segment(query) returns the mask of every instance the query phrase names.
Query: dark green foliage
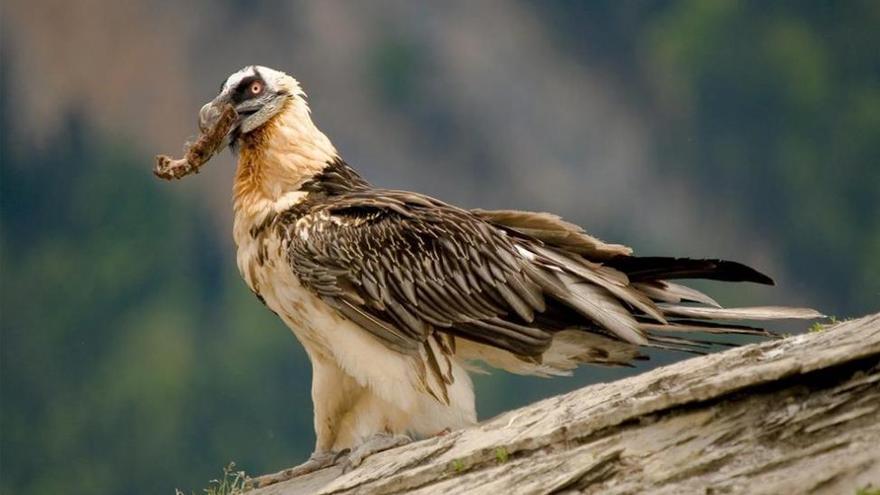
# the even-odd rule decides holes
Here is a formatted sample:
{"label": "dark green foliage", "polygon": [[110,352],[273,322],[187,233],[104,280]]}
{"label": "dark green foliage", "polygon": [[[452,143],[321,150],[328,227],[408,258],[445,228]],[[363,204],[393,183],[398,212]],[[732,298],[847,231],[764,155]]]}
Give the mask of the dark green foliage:
{"label": "dark green foliage", "polygon": [[794,277],[829,303],[822,310],[849,314],[875,308],[880,298],[880,174],[880,30],[880,3],[869,1],[749,2],[687,0],[640,2],[558,2],[546,11],[550,17],[566,26],[559,36],[564,45],[608,65],[616,73],[621,74],[650,112],[654,114],[663,170],[697,179],[713,202],[706,211],[732,211],[745,216],[761,237],[779,246]]}
{"label": "dark green foliage", "polygon": [[880,286],[878,258],[880,251],[880,184],[880,53],[880,32],[867,26],[880,24],[880,9],[876,2],[820,2],[790,3],[689,1],[673,6],[649,26],[652,59],[668,78],[661,78],[658,90],[675,95],[675,101],[693,110],[669,138],[692,141],[687,154],[676,157],[700,175],[705,187],[718,190],[722,202],[733,205],[748,197],[745,210],[760,231],[783,246],[794,273],[810,273],[810,278],[821,282],[826,292],[840,298],[842,313],[877,303]]}

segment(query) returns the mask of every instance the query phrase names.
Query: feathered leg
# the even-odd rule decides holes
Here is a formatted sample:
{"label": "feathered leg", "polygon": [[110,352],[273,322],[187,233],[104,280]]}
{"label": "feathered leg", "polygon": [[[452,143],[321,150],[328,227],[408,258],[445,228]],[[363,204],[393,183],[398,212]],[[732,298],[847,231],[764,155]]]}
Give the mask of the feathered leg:
{"label": "feathered leg", "polygon": [[314,451],[306,462],[294,467],[275,473],[258,477],[251,480],[251,486],[260,487],[281,482],[311,473],[335,465],[346,456],[346,452],[333,451],[333,447],[339,439],[340,423],[342,419],[363,393],[362,389],[334,363],[315,354],[311,354],[311,360],[313,367],[312,398],[314,406],[314,424],[316,435],[316,443]]}

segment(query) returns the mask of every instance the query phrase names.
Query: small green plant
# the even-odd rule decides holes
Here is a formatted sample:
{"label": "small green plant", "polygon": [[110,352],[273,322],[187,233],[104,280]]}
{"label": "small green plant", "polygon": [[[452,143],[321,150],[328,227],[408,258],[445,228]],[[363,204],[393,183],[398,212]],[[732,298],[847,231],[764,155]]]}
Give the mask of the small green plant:
{"label": "small green plant", "polygon": [[808,329],[809,333],[818,333],[822,332],[826,330],[830,327],[841,322],[833,315],[828,317],[828,323],[824,324],[819,322],[814,322]]}
{"label": "small green plant", "polygon": [[[243,494],[246,490],[245,485],[248,478],[245,472],[241,470],[236,470],[235,462],[230,462],[227,466],[223,468],[223,478],[210,480],[207,488],[203,489],[204,495],[238,495]],[[175,495],[186,495],[180,489],[175,489]]]}
{"label": "small green plant", "polygon": [[453,469],[456,473],[459,473],[463,471],[465,466],[463,460],[459,459],[454,459],[451,464]]}
{"label": "small green plant", "polygon": [[498,463],[501,464],[506,463],[509,459],[509,453],[505,447],[497,447],[495,450],[495,456]]}
{"label": "small green plant", "polygon": [[880,487],[876,487],[872,484],[869,484],[856,490],[855,495],[880,495]]}

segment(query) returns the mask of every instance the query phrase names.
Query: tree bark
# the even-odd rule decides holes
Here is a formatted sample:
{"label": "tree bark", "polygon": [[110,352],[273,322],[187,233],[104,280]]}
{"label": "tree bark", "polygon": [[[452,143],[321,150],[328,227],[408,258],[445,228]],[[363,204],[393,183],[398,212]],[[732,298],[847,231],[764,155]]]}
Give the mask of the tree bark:
{"label": "tree bark", "polygon": [[590,386],[505,413],[478,426],[371,456],[358,468],[344,475],[336,467],[253,491],[249,495],[442,493],[447,494],[552,494],[575,493],[627,494],[731,493],[766,494],[806,493],[853,494],[864,487],[880,488],[880,313],[813,332],[691,359],[618,381]]}

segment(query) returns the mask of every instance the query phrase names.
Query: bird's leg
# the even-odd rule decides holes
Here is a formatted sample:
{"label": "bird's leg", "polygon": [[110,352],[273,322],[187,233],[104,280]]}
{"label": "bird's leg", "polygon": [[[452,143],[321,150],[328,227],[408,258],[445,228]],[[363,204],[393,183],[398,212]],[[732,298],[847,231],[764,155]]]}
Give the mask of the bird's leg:
{"label": "bird's leg", "polygon": [[370,455],[404,445],[409,443],[413,440],[407,435],[386,433],[376,433],[346,454],[342,452],[339,456],[339,460],[343,467],[343,473],[348,472],[357,467]]}
{"label": "bird's leg", "polygon": [[307,461],[297,466],[280,471],[272,474],[264,475],[248,480],[247,486],[254,488],[258,488],[285,481],[295,478],[335,465],[340,457],[340,453],[332,452],[316,452],[311,455]]}

